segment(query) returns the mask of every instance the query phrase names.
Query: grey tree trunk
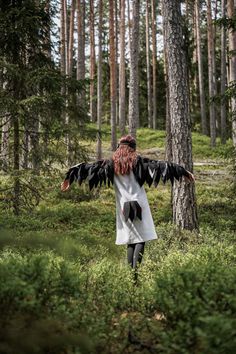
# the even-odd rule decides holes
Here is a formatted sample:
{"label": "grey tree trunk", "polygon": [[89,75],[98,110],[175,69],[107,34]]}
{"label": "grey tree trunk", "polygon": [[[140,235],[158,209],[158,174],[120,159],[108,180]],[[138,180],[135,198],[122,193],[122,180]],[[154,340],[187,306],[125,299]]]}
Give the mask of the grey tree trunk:
{"label": "grey tree trunk", "polygon": [[195,8],[196,28],[196,36],[197,48],[198,68],[199,92],[200,99],[201,119],[201,126],[202,134],[207,135],[208,131],[207,127],[206,108],[206,104],[204,88],[204,81],[203,62],[202,58],[201,39],[200,21],[199,0],[195,0]]}
{"label": "grey tree trunk", "polygon": [[130,79],[129,88],[130,86],[129,93],[129,133],[134,137],[136,137],[136,131],[139,124],[139,76],[138,78],[139,72],[138,68],[139,50],[139,9],[140,5],[139,0],[133,0],[133,14],[131,42],[130,65]]}
{"label": "grey tree trunk", "polygon": [[[231,27],[229,30],[229,53],[230,51],[229,58],[229,85],[236,81],[236,31],[234,31]],[[235,94],[231,99],[232,129],[232,138],[235,151],[235,157],[236,155],[236,101]],[[228,16],[231,20],[235,15],[236,11],[236,1],[234,0],[228,0],[227,4],[227,8]]]}
{"label": "grey tree trunk", "polygon": [[207,0],[207,27],[208,49],[208,73],[209,79],[208,77],[209,83],[209,97],[210,103],[209,101],[210,119],[210,128],[211,146],[215,148],[216,142],[216,114],[215,103],[213,100],[215,93],[215,65],[214,60],[215,56],[214,49],[214,38],[212,22],[211,5],[211,0]]}
{"label": "grey tree trunk", "polygon": [[65,21],[64,4],[64,0],[61,0],[60,15],[60,66],[61,74],[64,75],[65,75],[66,69],[66,56],[65,37]]}
{"label": "grey tree trunk", "polygon": [[[221,31],[221,98],[221,143],[224,144],[226,143],[226,102],[224,97],[225,93],[226,85],[226,30],[224,26],[222,24]],[[226,13],[226,2],[225,0],[221,0],[221,17],[225,17]]]}
{"label": "grey tree trunk", "polygon": [[151,128],[153,127],[152,112],[152,104],[151,85],[151,75],[150,56],[150,37],[149,28],[150,22],[149,24],[150,11],[149,9],[150,5],[150,1],[148,0],[146,2],[146,57],[147,77],[147,83],[148,109],[148,127]]}
{"label": "grey tree trunk", "polygon": [[94,0],[90,0],[90,120],[93,122],[97,121],[96,120],[96,111],[95,90],[95,85],[94,81],[95,77],[95,46],[94,25]]}
{"label": "grey tree trunk", "polygon": [[111,109],[110,107],[111,117],[111,148],[114,152],[117,146],[116,133],[116,100],[117,96],[116,91],[116,67],[115,62],[116,58],[115,49],[115,42],[114,21],[114,2],[113,0],[109,0],[109,31],[110,53],[110,101]]}
{"label": "grey tree trunk", "polygon": [[3,171],[7,171],[8,170],[9,162],[9,136],[11,124],[11,119],[10,115],[6,114],[5,117],[3,117],[1,121],[0,128],[2,130],[1,137],[1,143],[0,156],[0,160],[1,162],[0,167]]}
{"label": "grey tree trunk", "polygon": [[126,112],[126,103],[125,82],[126,84],[125,77],[125,0],[121,0],[120,3],[120,56],[119,77],[119,124],[120,132],[122,136],[125,135]]}
{"label": "grey tree trunk", "polygon": [[[167,161],[172,161],[172,145],[171,126],[170,117],[169,98],[169,88],[168,69],[168,60],[167,56],[166,39],[166,33],[165,28],[166,30],[165,21],[164,23],[163,29],[164,49],[164,69],[165,73],[166,93],[166,120],[165,124],[166,132],[165,154],[165,157]],[[162,13],[164,12],[163,7],[163,1],[162,4]]]}
{"label": "grey tree trunk", "polygon": [[153,108],[152,112],[153,114],[152,120],[153,118],[153,129],[157,129],[157,96],[156,77],[156,51],[156,34],[157,30],[156,25],[156,0],[151,0],[152,18],[152,66],[153,70],[152,79],[152,96]]}
{"label": "grey tree trunk", "polygon": [[68,64],[68,75],[71,76],[72,76],[73,66],[73,55],[74,37],[74,26],[75,8],[75,0],[72,0],[71,4],[70,17],[70,21],[69,38],[68,56],[69,57]]}
{"label": "grey tree trunk", "polygon": [[84,17],[85,5],[84,0],[77,0],[77,34],[78,38],[77,45],[77,80],[83,80],[85,77],[85,44],[84,35],[85,31],[84,26]]}
{"label": "grey tree trunk", "polygon": [[[191,126],[189,108],[189,98],[186,56],[184,49],[183,36],[181,22],[180,0],[163,0],[163,14],[166,40],[167,66],[169,89],[169,103],[172,141],[172,148],[173,162],[177,163],[183,166],[188,170],[192,171],[193,167],[192,156]],[[173,220],[179,227],[191,230],[198,229],[196,201],[194,184],[188,182],[183,179],[179,182],[175,182],[173,189]]]}
{"label": "grey tree trunk", "polygon": [[97,73],[97,158],[99,161],[102,157],[102,146],[101,133],[102,111],[102,41],[103,19],[103,0],[99,0],[99,14],[98,35],[98,52]]}

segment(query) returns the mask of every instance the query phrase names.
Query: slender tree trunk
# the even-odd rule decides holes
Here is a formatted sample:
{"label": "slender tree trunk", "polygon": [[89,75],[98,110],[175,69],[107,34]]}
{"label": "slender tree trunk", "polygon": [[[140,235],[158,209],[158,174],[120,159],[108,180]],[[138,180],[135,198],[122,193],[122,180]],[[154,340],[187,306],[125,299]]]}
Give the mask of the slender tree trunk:
{"label": "slender tree trunk", "polygon": [[0,159],[1,163],[0,167],[3,171],[7,171],[8,170],[9,160],[9,136],[11,124],[11,119],[9,114],[6,114],[6,116],[2,118],[1,122],[1,126],[0,128],[2,131],[1,136],[1,140]]}
{"label": "slender tree trunk", "polygon": [[[127,4],[128,20],[128,44],[129,60],[131,56],[131,48],[132,32],[132,22],[130,14],[131,10],[130,9],[130,0],[127,0]],[[129,61],[129,72],[130,70],[130,65],[131,67],[130,59]]]}
{"label": "slender tree trunk", "polygon": [[115,1],[115,58],[116,76],[116,123],[118,127],[119,125],[119,72],[118,59],[118,55],[119,39],[118,41],[119,33],[118,16],[119,8],[118,10],[118,5],[119,1]]}
{"label": "slender tree trunk", "polygon": [[60,64],[61,74],[64,75],[65,75],[66,69],[66,55],[65,36],[65,19],[64,4],[64,0],[61,0],[60,17]]}
{"label": "slender tree trunk", "polygon": [[102,148],[101,133],[102,111],[102,44],[103,16],[103,0],[99,0],[99,14],[98,35],[98,53],[97,74],[97,132],[97,158],[99,161],[102,157]]}
{"label": "slender tree trunk", "polygon": [[69,76],[72,76],[73,68],[73,54],[74,36],[74,26],[75,8],[75,0],[72,0],[71,4],[70,19],[69,39],[69,47],[68,49],[69,53],[68,55],[69,59],[68,64],[69,68],[68,73]]}
{"label": "slender tree trunk", "polygon": [[96,120],[96,111],[95,90],[95,85],[94,81],[95,77],[95,46],[94,25],[94,0],[90,0],[90,120],[93,122],[97,121]]}
{"label": "slender tree trunk", "polygon": [[[226,103],[225,98],[226,78],[226,31],[225,26],[222,25],[221,28],[221,143],[224,144],[226,143]],[[226,4],[225,0],[221,0],[221,17],[225,17],[226,13]]]}
{"label": "slender tree trunk", "polygon": [[[189,108],[189,97],[187,71],[186,54],[184,50],[183,35],[181,23],[181,12],[179,0],[163,0],[163,14],[166,40],[167,63],[169,90],[169,102],[171,127],[172,141],[172,148],[173,162],[177,163],[183,166],[188,170],[192,171],[193,167],[192,158],[191,126]],[[194,185],[182,179],[180,182],[175,182],[173,190],[173,218],[175,223],[182,228],[193,230],[198,228],[195,193]]]}
{"label": "slender tree trunk", "polygon": [[126,102],[125,81],[125,0],[121,0],[120,5],[120,58],[119,79],[119,122],[120,132],[122,136],[125,135],[126,110]]}
{"label": "slender tree trunk", "polygon": [[112,151],[115,151],[117,145],[116,136],[116,96],[117,98],[116,91],[116,71],[115,60],[116,56],[115,51],[115,43],[114,22],[114,2],[113,0],[109,0],[109,31],[110,53],[110,93],[111,115],[111,145]]}
{"label": "slender tree trunk", "polygon": [[209,97],[210,103],[209,101],[210,109],[210,128],[211,146],[215,148],[216,142],[216,117],[215,102],[213,101],[215,93],[215,73],[214,69],[215,67],[214,60],[215,56],[214,51],[214,38],[212,22],[211,5],[211,0],[207,0],[207,22],[208,28],[207,26],[208,48],[208,65],[209,87]]}
{"label": "slender tree trunk", "polygon": [[13,118],[13,137],[14,141],[13,146],[13,154],[14,158],[13,162],[14,174],[14,194],[13,207],[14,213],[15,215],[19,215],[20,211],[20,179],[19,175],[20,165],[20,146],[19,125],[19,118],[16,112]]}
{"label": "slender tree trunk", "polygon": [[148,127],[151,128],[153,127],[152,112],[152,105],[151,86],[151,75],[150,56],[150,39],[149,34],[150,36],[149,29],[149,23],[150,11],[149,9],[150,5],[150,1],[148,0],[146,2],[146,56],[147,76],[147,86],[148,106]]}
{"label": "slender tree trunk", "polygon": [[[168,60],[166,44],[166,26],[164,21],[163,31],[164,47],[164,69],[165,73],[166,93],[166,120],[165,124],[166,132],[165,157],[167,161],[172,161],[172,144],[171,127],[170,116],[169,97],[169,88],[168,69]],[[162,3],[162,13],[164,13],[163,4],[163,0]]]}
{"label": "slender tree trunk", "polygon": [[140,5],[139,0],[133,0],[133,10],[132,33],[131,44],[130,71],[130,75],[129,106],[129,133],[134,137],[136,137],[136,130],[139,123],[139,76],[138,78],[139,72],[138,68],[139,48],[139,9]]}
{"label": "slender tree trunk", "polygon": [[85,78],[85,46],[84,35],[85,31],[84,26],[84,17],[85,5],[84,0],[77,0],[77,34],[78,38],[77,45],[77,80],[84,80]]}
{"label": "slender tree trunk", "polygon": [[[231,28],[229,30],[229,85],[236,81],[236,31]],[[235,151],[235,160],[236,158],[236,101],[235,94],[231,99],[231,103],[232,125],[232,138]],[[236,1],[234,0],[228,0],[227,4],[227,8],[228,16],[231,20],[235,15],[236,9]]]}
{"label": "slender tree trunk", "polygon": [[152,92],[153,112],[153,129],[157,129],[157,96],[156,77],[156,62],[157,58],[156,43],[156,31],[157,33],[156,24],[156,0],[151,0],[152,18],[152,66],[153,70],[152,81]]}
{"label": "slender tree trunk", "polygon": [[202,134],[207,135],[208,131],[207,130],[206,107],[205,95],[204,88],[204,79],[203,62],[202,57],[201,40],[200,21],[199,0],[195,0],[195,8],[196,28],[196,32],[197,52],[198,69],[199,89],[200,102],[201,116],[201,126]]}

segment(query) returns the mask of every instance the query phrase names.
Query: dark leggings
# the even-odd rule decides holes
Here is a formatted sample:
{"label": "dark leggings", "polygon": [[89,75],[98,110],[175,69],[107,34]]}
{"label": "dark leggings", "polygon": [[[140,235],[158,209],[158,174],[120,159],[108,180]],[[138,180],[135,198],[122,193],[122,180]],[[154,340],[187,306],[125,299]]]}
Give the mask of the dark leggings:
{"label": "dark leggings", "polygon": [[139,242],[141,243],[128,244],[127,249],[127,255],[128,263],[132,268],[136,269],[137,267],[137,263],[141,263],[144,252],[144,250],[145,242]]}

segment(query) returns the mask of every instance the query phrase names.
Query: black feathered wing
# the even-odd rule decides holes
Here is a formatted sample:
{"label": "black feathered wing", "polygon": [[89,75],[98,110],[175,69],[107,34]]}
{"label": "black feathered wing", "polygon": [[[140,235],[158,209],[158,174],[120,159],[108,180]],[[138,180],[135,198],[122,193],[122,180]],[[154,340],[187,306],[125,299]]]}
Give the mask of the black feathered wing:
{"label": "black feathered wing", "polygon": [[114,178],[114,169],[112,160],[100,160],[93,163],[86,163],[84,162],[77,165],[71,167],[66,174],[65,181],[69,181],[70,186],[75,180],[81,185],[84,181],[88,180],[90,191],[95,187],[103,185],[108,185],[113,184]]}
{"label": "black feathered wing", "polygon": [[144,183],[148,183],[149,187],[153,184],[156,188],[161,179],[165,184],[169,179],[173,186],[174,179],[179,180],[183,176],[189,177],[189,172],[183,167],[178,164],[166,161],[154,160],[139,156],[138,156],[136,165],[133,170],[136,179],[141,187]]}

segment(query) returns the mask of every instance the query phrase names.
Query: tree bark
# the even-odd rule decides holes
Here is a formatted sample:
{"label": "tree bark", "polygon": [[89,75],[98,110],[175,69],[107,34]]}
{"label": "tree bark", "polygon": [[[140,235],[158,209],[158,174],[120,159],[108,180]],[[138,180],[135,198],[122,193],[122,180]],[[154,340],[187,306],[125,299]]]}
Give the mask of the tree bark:
{"label": "tree bark", "polygon": [[1,136],[1,140],[0,159],[1,163],[0,167],[2,170],[6,172],[8,170],[9,162],[9,136],[11,123],[11,119],[9,114],[6,114],[6,116],[2,118],[1,123],[1,128],[0,128],[2,131]]}
{"label": "tree bark", "polygon": [[152,112],[152,104],[151,85],[151,75],[150,56],[150,39],[149,34],[150,36],[149,29],[149,23],[150,11],[149,9],[150,5],[150,1],[148,0],[146,2],[146,57],[147,77],[147,83],[148,109],[148,127],[151,128],[153,127]]}
{"label": "tree bark", "polygon": [[[189,97],[187,71],[186,55],[184,51],[183,35],[181,23],[181,12],[179,0],[163,0],[163,14],[166,40],[167,66],[169,89],[169,102],[172,142],[172,148],[173,162],[180,164],[188,170],[192,171],[193,167],[192,158],[191,124],[190,120],[189,105]],[[179,227],[191,230],[198,229],[197,215],[195,193],[194,184],[188,182],[183,179],[174,183],[173,192],[173,220]]]}
{"label": "tree bark", "polygon": [[138,68],[139,50],[139,9],[140,5],[139,0],[133,0],[133,10],[132,33],[131,43],[130,64],[130,81],[129,88],[130,86],[129,93],[129,132],[135,139],[136,135],[136,131],[139,124],[139,76],[138,78],[139,72]]}
{"label": "tree bark", "polygon": [[[226,102],[225,98],[226,80],[226,31],[225,26],[222,25],[221,28],[221,143],[224,144],[226,143]],[[221,17],[225,19],[226,11],[226,0],[221,0]]]}
{"label": "tree bark", "polygon": [[68,75],[71,76],[72,76],[73,68],[73,54],[74,36],[74,26],[75,8],[75,0],[72,0],[71,4],[70,17],[70,21],[69,38],[68,56],[69,60],[68,61]]}
{"label": "tree bark", "polygon": [[125,0],[121,0],[120,5],[120,58],[119,79],[119,122],[120,132],[122,136],[125,135],[126,110],[126,102],[125,81]]}
{"label": "tree bark", "polygon": [[66,69],[66,54],[65,37],[65,14],[64,9],[65,11],[64,5],[64,1],[66,0],[61,0],[60,17],[60,66],[61,74],[64,75],[65,75]]}
{"label": "tree bark", "polygon": [[96,111],[95,90],[95,85],[94,81],[95,77],[95,46],[94,25],[94,0],[90,0],[90,120],[93,122],[97,121],[96,120]]}
{"label": "tree bark", "polygon": [[102,111],[102,41],[103,19],[103,0],[99,0],[99,15],[98,36],[98,53],[97,74],[97,158],[99,161],[102,157],[102,146],[101,133]]}
{"label": "tree bark", "polygon": [[84,35],[85,31],[84,26],[84,17],[85,5],[84,0],[77,0],[77,34],[78,38],[77,51],[77,80],[84,80],[85,78],[85,46]]}
{"label": "tree bark", "polygon": [[116,90],[116,69],[115,60],[116,56],[115,51],[115,43],[114,22],[114,2],[113,0],[109,0],[109,31],[110,53],[110,101],[111,109],[110,107],[111,121],[111,148],[114,152],[117,146],[116,135],[116,97],[117,99]]}
{"label": "tree bark", "polygon": [[212,22],[211,5],[211,0],[207,0],[207,27],[208,49],[208,73],[209,79],[208,77],[209,83],[209,96],[210,124],[210,128],[211,146],[215,148],[216,142],[216,117],[215,102],[213,101],[215,93],[215,72],[214,68],[215,68],[214,60],[215,56],[214,49],[214,38]]}
{"label": "tree bark", "polygon": [[[229,85],[236,81],[236,31],[232,28],[230,28],[229,31]],[[235,157],[236,155],[236,101],[235,94],[231,99],[231,108],[232,130],[232,136],[233,144],[235,151]],[[227,10],[229,19],[232,19],[234,15],[235,17],[236,7],[236,1],[234,0],[228,0],[227,5]]]}
{"label": "tree bark", "polygon": [[198,70],[199,90],[200,101],[201,117],[201,126],[202,134],[207,135],[208,131],[207,127],[206,108],[206,104],[204,88],[204,79],[203,62],[202,57],[201,40],[200,21],[199,0],[195,0],[195,8],[196,28],[196,38],[197,46]]}
{"label": "tree bark", "polygon": [[156,77],[156,62],[157,58],[156,57],[157,53],[156,48],[156,31],[157,33],[156,24],[156,0],[151,0],[152,24],[152,66],[153,70],[152,81],[152,95],[153,109],[152,111],[153,115],[152,120],[153,118],[153,129],[157,129],[157,96]]}

